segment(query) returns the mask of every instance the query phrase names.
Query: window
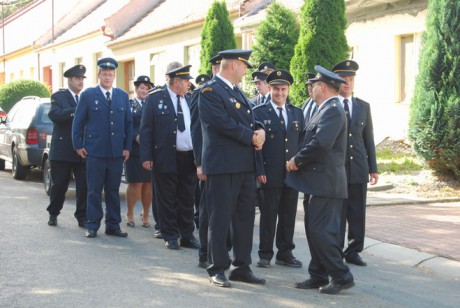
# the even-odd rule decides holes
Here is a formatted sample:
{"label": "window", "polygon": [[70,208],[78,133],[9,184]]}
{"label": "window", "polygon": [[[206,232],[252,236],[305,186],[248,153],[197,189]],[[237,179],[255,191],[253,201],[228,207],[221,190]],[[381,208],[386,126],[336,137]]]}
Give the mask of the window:
{"label": "window", "polygon": [[164,63],[164,59],[165,57],[164,52],[160,52],[162,53],[157,53],[151,54],[150,67],[150,75],[152,79],[152,82],[156,85],[161,85],[165,83],[165,74],[166,64]]}

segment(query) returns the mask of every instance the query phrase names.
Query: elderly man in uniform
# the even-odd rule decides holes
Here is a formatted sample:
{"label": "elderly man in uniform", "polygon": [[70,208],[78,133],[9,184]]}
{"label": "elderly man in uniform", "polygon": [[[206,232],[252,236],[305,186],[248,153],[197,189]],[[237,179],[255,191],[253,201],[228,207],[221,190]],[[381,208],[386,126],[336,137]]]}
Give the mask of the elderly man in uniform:
{"label": "elderly man in uniform", "polygon": [[76,188],[76,210],[74,215],[78,222],[78,226],[84,228],[86,224],[87,187],[86,178],[86,167],[85,160],[74,151],[72,145],[72,125],[76,108],[79,101],[79,95],[83,88],[86,70],[85,66],[78,64],[64,72],[64,76],[68,81],[68,89],[62,89],[55,93],[51,97],[51,107],[48,115],[53,122],[53,132],[49,156],[51,167],[50,203],[47,209],[49,213],[49,218],[48,225],[53,226],[57,226],[57,217],[62,209],[72,172],[75,178]]}
{"label": "elderly man in uniform", "polygon": [[186,98],[191,79],[190,72],[191,65],[178,67],[167,72],[167,86],[152,93],[147,97],[146,104],[142,117],[140,129],[140,154],[143,167],[148,170],[152,169],[158,196],[158,213],[160,229],[167,248],[175,250],[184,247],[198,249],[200,244],[193,236],[194,227],[193,212],[196,175],[190,126],[191,126],[190,105]]}
{"label": "elderly man in uniform", "polygon": [[72,136],[73,146],[79,156],[86,159],[87,165],[87,177],[88,187],[86,235],[90,239],[96,237],[103,215],[102,200],[102,192],[104,189],[106,206],[105,227],[105,234],[125,238],[128,234],[120,229],[121,216],[120,209],[119,190],[124,161],[128,159],[132,145],[133,133],[132,116],[128,94],[121,89],[113,87],[116,69],[119,65],[114,58],[102,58],[97,63],[99,69],[98,74],[99,84],[84,91],[77,106],[72,129]]}
{"label": "elderly man in uniform", "polygon": [[[305,289],[313,289],[318,288],[321,293],[334,294],[354,286],[353,276],[342,258],[340,246],[340,226],[342,201],[347,197],[347,188],[345,168],[344,164],[347,140],[346,116],[337,96],[341,84],[346,82],[338,76],[316,64],[315,69],[318,73],[317,77],[311,80],[313,84],[313,99],[318,105],[318,111],[306,126],[304,139],[300,150],[286,165],[288,172],[286,184],[310,196],[308,204],[305,210],[305,226],[311,257],[308,269],[311,278],[295,284],[296,288]],[[329,283],[329,275],[332,279]]]}
{"label": "elderly man in uniform", "polygon": [[364,249],[365,227],[366,199],[367,195],[367,183],[374,185],[378,182],[378,178],[376,156],[373,132],[373,126],[370,105],[366,102],[358,98],[353,96],[356,72],[359,68],[358,63],[352,60],[346,60],[338,63],[331,69],[347,82],[341,86],[339,93],[339,99],[346,113],[348,126],[348,135],[347,152],[345,162],[347,176],[348,190],[348,199],[343,200],[342,211],[341,248],[344,248],[346,224],[348,223],[348,246],[343,252],[346,262],[360,266],[366,266],[366,263],[359,254]]}
{"label": "elderly man in uniform", "polygon": [[259,258],[258,267],[270,267],[270,262],[274,255],[273,245],[276,232],[276,246],[278,250],[275,263],[291,267],[301,267],[302,263],[293,256],[292,251],[295,247],[293,239],[298,198],[298,191],[285,185],[285,163],[299,151],[299,145],[301,141],[301,133],[304,127],[302,110],[290,104],[286,104],[290,86],[293,82],[293,76],[286,70],[275,70],[267,77],[267,81],[270,86],[270,94],[271,100],[266,104],[255,107],[254,112],[255,118],[264,124],[267,133],[267,137],[262,151],[257,151],[257,176],[264,198],[264,202],[260,204],[260,229]]}
{"label": "elderly man in uniform", "polygon": [[209,221],[209,240],[208,253],[211,264],[207,269],[211,281],[215,286],[229,287],[230,283],[225,276],[224,272],[228,264],[228,254],[226,240],[230,224],[231,226],[234,257],[229,279],[248,283],[265,284],[265,280],[256,277],[250,269],[256,194],[255,175],[255,150],[261,150],[265,139],[265,133],[263,129],[257,127],[253,116],[252,109],[246,96],[237,86],[247,71],[248,67],[252,67],[248,60],[252,50],[226,50],[219,53],[222,57],[221,67],[219,73],[201,89],[199,100],[199,113],[201,121],[203,138],[202,171],[207,177],[206,185]]}

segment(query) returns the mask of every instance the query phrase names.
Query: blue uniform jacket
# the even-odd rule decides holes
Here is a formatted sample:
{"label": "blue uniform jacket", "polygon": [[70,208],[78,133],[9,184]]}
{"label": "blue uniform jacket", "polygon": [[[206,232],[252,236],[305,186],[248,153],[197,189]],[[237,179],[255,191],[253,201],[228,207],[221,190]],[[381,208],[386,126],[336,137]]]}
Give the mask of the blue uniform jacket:
{"label": "blue uniform jacket", "polygon": [[62,89],[57,92],[53,93],[51,97],[51,107],[48,116],[53,122],[53,129],[52,138],[49,155],[50,155],[50,160],[56,161],[79,162],[85,161],[74,151],[72,144],[72,125],[77,104],[71,92],[67,89]]}
{"label": "blue uniform jacket", "polygon": [[265,175],[267,178],[267,184],[261,184],[261,188],[279,188],[284,186],[286,169],[286,163],[300,150],[301,136],[304,126],[303,114],[301,109],[289,104],[285,105],[288,118],[286,133],[284,133],[283,128],[276,109],[275,111],[269,101],[268,103],[254,107],[254,115],[256,119],[264,124],[266,133],[266,139],[262,151],[257,151],[256,167],[257,175]]}
{"label": "blue uniform jacket", "polygon": [[[156,171],[162,173],[172,173],[177,172],[176,147],[177,121],[177,116],[167,88],[166,87],[151,93],[147,96],[143,110],[139,134],[140,136],[140,156],[142,162],[149,161],[153,161]],[[190,104],[186,97],[187,103],[190,109]]]}
{"label": "blue uniform jacket", "polygon": [[106,99],[99,86],[86,89],[81,95],[76,111],[72,131],[72,138],[74,150],[85,148],[89,156],[103,158],[123,157],[123,150],[131,151],[132,146],[133,132],[132,117],[128,95],[125,91],[117,88],[112,88],[112,100],[110,108]]}
{"label": "blue uniform jacket", "polygon": [[198,106],[202,129],[203,146],[202,153],[202,170],[204,174],[214,174],[248,172],[255,172],[255,151],[252,143],[253,133],[256,128],[256,123],[254,118],[252,109],[246,97],[239,89],[235,90],[227,85],[223,80],[216,76],[203,87],[200,92]]}
{"label": "blue uniform jacket", "polygon": [[306,126],[304,130],[304,136],[301,149],[295,156],[294,161],[300,170],[287,173],[286,180],[287,185],[307,194],[323,197],[332,198],[348,198],[345,165],[345,156],[347,144],[347,127],[345,113],[337,97],[332,97],[320,106],[318,111]]}
{"label": "blue uniform jacket", "polygon": [[345,164],[346,168],[348,183],[351,184],[367,183],[369,180],[369,173],[377,173],[377,167],[376,156],[373,132],[373,126],[370,108],[370,105],[366,102],[358,98],[352,97],[352,116],[348,133],[348,144]]}

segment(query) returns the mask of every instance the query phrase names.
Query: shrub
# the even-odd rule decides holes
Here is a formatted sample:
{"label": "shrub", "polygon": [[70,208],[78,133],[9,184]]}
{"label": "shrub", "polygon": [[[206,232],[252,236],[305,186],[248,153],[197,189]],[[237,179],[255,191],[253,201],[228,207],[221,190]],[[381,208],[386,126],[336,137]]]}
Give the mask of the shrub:
{"label": "shrub", "polygon": [[50,97],[50,92],[48,87],[41,82],[33,80],[19,80],[10,82],[0,87],[0,105],[4,111],[8,112],[12,108],[15,103],[19,101],[25,96],[29,96]]}

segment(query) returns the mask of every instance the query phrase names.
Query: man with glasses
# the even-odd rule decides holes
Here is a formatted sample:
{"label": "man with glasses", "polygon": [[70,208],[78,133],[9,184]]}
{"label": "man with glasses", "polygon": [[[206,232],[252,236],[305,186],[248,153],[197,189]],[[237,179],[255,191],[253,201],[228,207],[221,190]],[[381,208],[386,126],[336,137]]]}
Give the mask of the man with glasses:
{"label": "man with glasses", "polygon": [[77,106],[72,131],[73,146],[79,156],[87,160],[87,179],[88,189],[86,221],[86,237],[91,238],[96,237],[103,215],[102,200],[102,190],[104,190],[106,207],[105,225],[105,234],[120,237],[125,237],[129,234],[120,230],[121,215],[120,210],[119,189],[124,161],[128,159],[131,150],[133,134],[132,117],[128,93],[112,86],[115,79],[115,71],[118,65],[117,61],[111,58],[102,58],[97,63],[99,69],[98,76],[99,84],[84,91]]}
{"label": "man with glasses", "polygon": [[[305,134],[301,149],[285,166],[288,172],[286,182],[290,186],[309,195],[308,203],[304,205],[305,215],[305,226],[311,258],[308,270],[310,277],[304,281],[296,283],[295,287],[301,289],[319,289],[320,293],[331,294],[336,294],[343,290],[354,286],[353,276],[343,261],[340,246],[341,207],[343,199],[347,198],[347,185],[345,167],[345,157],[347,141],[347,126],[345,113],[337,96],[341,84],[345,82],[342,78],[318,65],[314,67],[318,74],[316,78],[310,79],[313,84],[312,93],[313,99],[318,106],[318,110],[307,124],[304,130]],[[329,283],[329,275],[332,279]]]}

